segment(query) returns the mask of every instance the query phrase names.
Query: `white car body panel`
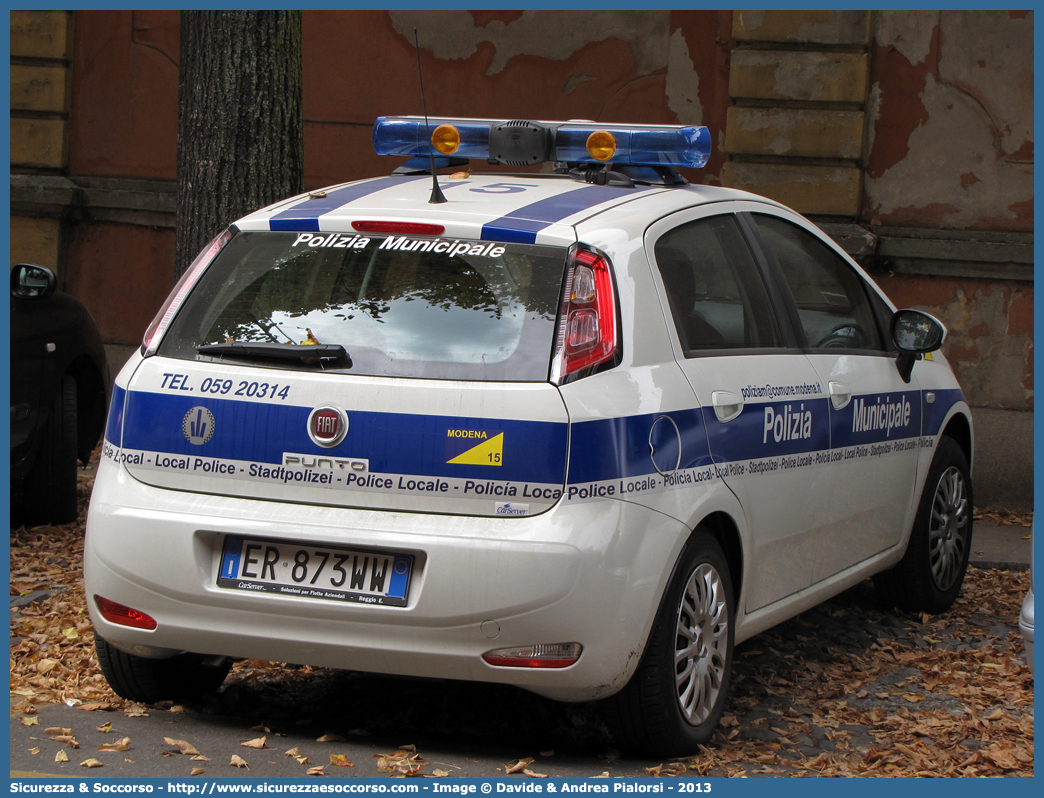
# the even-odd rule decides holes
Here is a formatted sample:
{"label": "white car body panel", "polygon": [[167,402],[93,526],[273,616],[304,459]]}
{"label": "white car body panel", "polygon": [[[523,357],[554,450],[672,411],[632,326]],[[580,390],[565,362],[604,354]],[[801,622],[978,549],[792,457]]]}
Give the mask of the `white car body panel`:
{"label": "white car body panel", "polygon": [[[609,369],[566,383],[485,383],[310,373],[134,354],[118,377],[87,527],[85,580],[91,617],[101,637],[127,652],[157,657],[188,651],[421,676],[440,676],[510,683],[565,701],[602,698],[623,688],[639,661],[668,580],[692,530],[709,520],[736,537],[737,643],[899,561],[936,441],[953,416],[971,414],[942,355],[917,363],[910,385],[899,385],[892,357],[867,358],[884,386],[851,356],[790,351],[684,357],[651,248],[659,234],[683,220],[724,212],[766,211],[816,230],[778,204],[740,192],[712,187],[613,189],[542,176],[477,175],[442,182],[447,204],[427,205],[431,177],[383,178],[338,186],[278,203],[235,223],[239,230],[355,235],[352,221],[385,220],[444,224],[443,238],[523,242],[567,247],[579,241],[606,255],[613,266],[619,311],[620,362]],[[401,552],[414,558],[405,606],[375,606],[220,587],[223,539],[234,536]],[[844,451],[863,444],[841,441],[826,385],[843,382],[856,398],[901,393],[917,400],[917,430],[903,430],[901,453],[845,460]],[[350,429],[387,422],[387,431],[367,437],[370,447],[327,458],[304,438],[303,417],[325,404],[345,409]],[[504,436],[504,466],[489,467],[489,477],[453,477],[447,440],[454,429]],[[490,667],[480,656],[493,648],[576,641],[585,647],[578,662],[561,670]],[[777,412],[816,412],[815,434],[772,444],[764,419],[769,405]],[[159,622],[152,632],[111,623],[94,606],[95,594],[147,613]],[[215,457],[185,429],[207,407],[225,448]],[[283,475],[307,466],[288,457],[311,457],[332,479],[317,485]],[[743,398],[745,389],[765,385],[818,387],[799,396]],[[720,422],[712,405],[721,392],[741,397],[737,418]],[[289,385],[285,398],[275,390],[235,397],[241,383]],[[381,483],[334,483],[353,469]],[[281,470],[276,477],[249,478],[252,465]],[[409,489],[401,480],[447,485]],[[416,474],[394,463],[426,463]],[[856,546],[837,533],[862,536]]]}

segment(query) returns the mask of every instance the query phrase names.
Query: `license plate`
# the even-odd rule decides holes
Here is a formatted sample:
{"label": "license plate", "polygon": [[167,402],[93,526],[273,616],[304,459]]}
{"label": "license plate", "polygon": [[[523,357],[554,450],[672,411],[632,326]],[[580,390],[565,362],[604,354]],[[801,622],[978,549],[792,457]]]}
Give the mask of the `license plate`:
{"label": "license plate", "polygon": [[225,541],[217,583],[220,587],[247,591],[275,593],[324,600],[398,606],[406,606],[413,559],[410,555],[380,551],[348,549],[321,544],[295,543],[228,536]]}

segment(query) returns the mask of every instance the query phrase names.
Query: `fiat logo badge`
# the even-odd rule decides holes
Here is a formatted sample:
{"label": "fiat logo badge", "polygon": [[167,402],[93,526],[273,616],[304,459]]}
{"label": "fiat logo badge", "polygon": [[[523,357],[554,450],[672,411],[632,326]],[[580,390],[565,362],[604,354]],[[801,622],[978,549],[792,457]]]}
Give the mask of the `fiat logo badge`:
{"label": "fiat logo badge", "polygon": [[347,414],[343,409],[333,406],[324,406],[313,409],[309,416],[307,424],[309,436],[313,442],[322,447],[329,448],[337,445],[344,439],[347,433],[349,424]]}

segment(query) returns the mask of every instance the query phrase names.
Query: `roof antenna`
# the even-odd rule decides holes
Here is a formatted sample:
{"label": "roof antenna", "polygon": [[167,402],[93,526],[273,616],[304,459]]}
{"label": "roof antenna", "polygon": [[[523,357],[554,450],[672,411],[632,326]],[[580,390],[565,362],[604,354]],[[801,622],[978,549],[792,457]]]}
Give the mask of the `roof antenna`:
{"label": "roof antenna", "polygon": [[424,111],[425,127],[425,132],[428,137],[428,141],[430,161],[430,168],[433,180],[433,186],[431,195],[429,199],[429,204],[445,203],[447,200],[444,195],[438,181],[434,153],[434,149],[431,143],[431,134],[428,119],[421,66],[417,28],[414,28],[415,44],[415,49],[417,54],[418,70],[422,99],[422,106]]}

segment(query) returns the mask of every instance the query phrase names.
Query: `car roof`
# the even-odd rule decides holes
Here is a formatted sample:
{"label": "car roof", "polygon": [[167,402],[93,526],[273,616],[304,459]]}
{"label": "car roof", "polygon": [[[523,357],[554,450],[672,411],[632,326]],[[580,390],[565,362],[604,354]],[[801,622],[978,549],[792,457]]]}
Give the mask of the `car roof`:
{"label": "car roof", "polygon": [[605,212],[625,205],[628,216],[643,228],[672,210],[728,201],[756,201],[779,205],[769,200],[737,190],[711,186],[691,185],[672,187],[639,184],[631,188],[587,184],[568,177],[536,173],[520,174],[476,173],[466,177],[440,176],[439,181],[447,202],[431,204],[431,175],[396,175],[347,183],[308,193],[268,206],[241,219],[236,225],[240,230],[355,233],[351,221],[366,219],[442,223],[445,227],[444,236],[525,243],[568,245],[576,240],[575,226]]}

